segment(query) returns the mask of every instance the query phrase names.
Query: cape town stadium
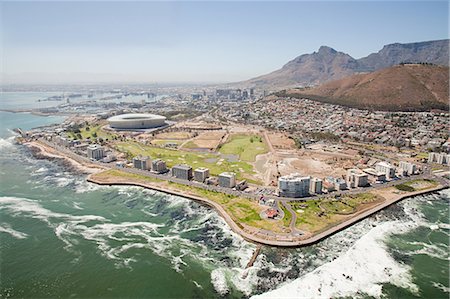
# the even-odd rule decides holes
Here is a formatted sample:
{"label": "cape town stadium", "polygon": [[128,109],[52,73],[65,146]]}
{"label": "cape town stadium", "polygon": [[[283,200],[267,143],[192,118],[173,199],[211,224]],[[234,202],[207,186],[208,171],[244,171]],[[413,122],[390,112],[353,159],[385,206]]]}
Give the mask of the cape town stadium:
{"label": "cape town stadium", "polygon": [[166,125],[165,121],[166,117],[158,115],[152,114],[122,114],[111,117],[107,120],[109,122],[109,126],[114,129],[127,129],[131,130],[136,129],[147,129],[159,127]]}

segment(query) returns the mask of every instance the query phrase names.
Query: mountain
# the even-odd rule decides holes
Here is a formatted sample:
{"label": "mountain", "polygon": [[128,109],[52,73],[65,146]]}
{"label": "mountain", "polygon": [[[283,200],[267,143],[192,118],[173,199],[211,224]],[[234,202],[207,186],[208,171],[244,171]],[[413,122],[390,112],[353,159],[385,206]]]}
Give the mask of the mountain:
{"label": "mountain", "polygon": [[379,52],[371,54],[368,56],[357,60],[345,53],[337,51],[329,47],[323,46],[317,52],[302,55],[285,64],[282,68],[271,73],[254,78],[247,81],[241,82],[241,85],[263,88],[274,89],[279,89],[288,87],[317,85],[329,81],[346,77],[353,74],[373,71],[405,62],[425,62],[440,65],[449,65],[449,40],[432,41],[403,44],[397,43],[384,46]]}
{"label": "mountain", "polygon": [[406,64],[391,67],[379,70],[372,73],[352,75],[346,78],[328,82],[314,88],[292,89],[280,93],[281,95],[290,96],[298,98],[309,98],[313,100],[357,108],[391,111],[428,111],[432,109],[449,110],[449,68],[444,66],[417,64]]}
{"label": "mountain", "polygon": [[355,73],[355,71],[358,67],[358,62],[349,55],[335,50],[329,47],[323,46],[317,51],[311,54],[305,54],[298,57],[287,63],[280,69],[268,74],[249,80],[249,85],[277,87],[288,86],[309,85],[318,84],[329,80],[341,78]]}
{"label": "mountain", "polygon": [[432,41],[412,43],[404,44],[396,43],[384,46],[379,52],[371,54],[364,58],[359,59],[358,62],[362,68],[372,71],[402,63],[403,62],[423,62],[441,65],[449,65],[449,40],[438,40],[436,41]]}

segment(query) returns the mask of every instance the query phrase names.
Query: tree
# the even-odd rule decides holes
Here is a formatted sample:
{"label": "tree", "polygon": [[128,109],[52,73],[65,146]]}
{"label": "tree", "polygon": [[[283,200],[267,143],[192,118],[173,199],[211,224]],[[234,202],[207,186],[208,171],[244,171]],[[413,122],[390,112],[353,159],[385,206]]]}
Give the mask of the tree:
{"label": "tree", "polygon": [[94,132],[92,133],[92,137],[97,138],[97,134],[98,133]]}

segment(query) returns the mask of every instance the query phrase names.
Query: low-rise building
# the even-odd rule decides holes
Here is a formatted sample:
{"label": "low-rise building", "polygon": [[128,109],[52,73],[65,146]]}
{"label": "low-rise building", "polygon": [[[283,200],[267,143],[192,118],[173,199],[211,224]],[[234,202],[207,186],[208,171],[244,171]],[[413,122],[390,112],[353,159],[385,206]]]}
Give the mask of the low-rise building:
{"label": "low-rise building", "polygon": [[278,179],[278,183],[279,195],[285,197],[303,197],[309,195],[310,184],[311,178],[310,176],[302,176],[297,173],[286,175],[287,176],[282,176]]}
{"label": "low-rise building", "polygon": [[218,182],[219,186],[227,188],[233,188],[236,184],[235,173],[229,172],[224,172],[218,175]]}
{"label": "low-rise building", "polygon": [[346,180],[348,188],[364,187],[368,185],[368,175],[360,170],[358,169],[349,169],[347,172]]}
{"label": "low-rise building", "polygon": [[133,167],[138,169],[145,170],[149,170],[151,167],[151,162],[150,157],[146,156],[138,156],[133,158]]}
{"label": "low-rise building", "polygon": [[336,178],[335,181],[335,188],[338,192],[339,191],[347,189],[347,186],[346,181],[340,178]]}
{"label": "low-rise building", "polygon": [[159,174],[167,172],[167,167],[165,161],[164,161],[160,159],[156,159],[152,161],[151,166],[151,171]]}
{"label": "low-rise building", "polygon": [[194,180],[200,182],[204,183],[209,176],[209,169],[207,168],[202,167],[194,170]]}
{"label": "low-rise building", "polygon": [[323,181],[321,179],[317,178],[312,178],[310,182],[310,193],[316,194],[320,194],[322,193]]}
{"label": "low-rise building", "polygon": [[245,190],[248,186],[248,184],[246,180],[241,180],[243,181],[238,182],[235,187],[237,189],[235,190],[241,191]]}
{"label": "low-rise building", "polygon": [[102,146],[98,144],[92,144],[87,147],[87,155],[89,159],[95,160],[99,160],[103,158],[104,156],[104,150]]}
{"label": "low-rise building", "polygon": [[377,172],[381,172],[385,174],[386,175],[386,179],[391,179],[395,177],[395,170],[396,170],[394,166],[387,162],[386,162],[382,161],[384,162],[379,162],[375,165],[375,169]]}
{"label": "low-rise building", "polygon": [[188,165],[184,164],[179,164],[172,167],[171,172],[172,176],[176,177],[177,178],[185,180],[189,180],[193,177],[193,173],[192,169],[193,168]]}
{"label": "low-rise building", "polygon": [[412,163],[404,161],[400,161],[399,166],[399,170],[401,173],[401,175],[413,175],[416,173],[417,169],[416,165]]}
{"label": "low-rise building", "polygon": [[367,174],[369,179],[371,182],[380,183],[385,181],[386,179],[386,174],[382,172],[379,172],[372,168],[366,168],[362,170],[364,171],[363,172]]}

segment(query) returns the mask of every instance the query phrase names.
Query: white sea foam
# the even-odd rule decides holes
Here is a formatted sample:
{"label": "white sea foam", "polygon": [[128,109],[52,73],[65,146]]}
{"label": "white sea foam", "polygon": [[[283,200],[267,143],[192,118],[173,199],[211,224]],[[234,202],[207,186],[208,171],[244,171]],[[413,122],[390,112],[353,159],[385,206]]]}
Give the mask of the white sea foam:
{"label": "white sea foam", "polygon": [[216,269],[211,272],[211,281],[213,285],[215,290],[221,295],[225,295],[229,292],[229,288],[227,282],[224,270],[222,269]]}
{"label": "white sea foam", "polygon": [[81,223],[89,221],[105,221],[106,219],[100,216],[90,215],[77,216],[63,213],[53,212],[41,206],[39,202],[34,200],[24,198],[12,197],[0,197],[0,209],[6,209],[10,211],[12,215],[17,215],[26,214],[31,216],[32,218],[39,219],[49,224],[51,218],[56,218],[70,221],[72,223]]}
{"label": "white sea foam", "polygon": [[360,239],[345,253],[333,261],[325,264],[319,267],[313,271],[297,279],[290,283],[284,285],[280,288],[253,298],[325,298],[355,295],[358,291],[362,291],[373,297],[379,298],[382,294],[382,283],[388,282],[400,287],[410,289],[413,293],[418,291],[417,286],[412,283],[412,279],[408,267],[398,263],[387,252],[386,247],[382,241],[388,235],[401,229],[405,229],[402,224],[396,221],[390,221],[378,225]]}
{"label": "white sea foam", "polygon": [[12,148],[14,145],[13,143],[15,136],[10,136],[12,137],[4,138],[0,138],[0,150],[3,150]]}
{"label": "white sea foam", "polygon": [[6,223],[2,223],[0,226],[0,232],[6,233],[9,234],[15,238],[20,239],[24,239],[28,237],[28,234],[15,230],[8,224]]}

